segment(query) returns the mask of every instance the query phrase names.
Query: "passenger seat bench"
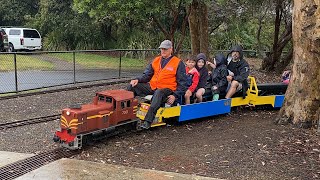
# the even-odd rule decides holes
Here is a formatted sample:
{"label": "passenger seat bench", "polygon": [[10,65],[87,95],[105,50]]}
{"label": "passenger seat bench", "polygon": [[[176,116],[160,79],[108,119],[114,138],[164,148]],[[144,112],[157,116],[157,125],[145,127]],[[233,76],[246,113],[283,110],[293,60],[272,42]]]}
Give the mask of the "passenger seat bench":
{"label": "passenger seat bench", "polygon": [[[142,98],[146,101],[144,102],[146,102],[150,104],[152,99],[153,95],[148,95]],[[177,101],[177,98],[173,105],[174,106],[176,106],[177,104],[181,104],[183,103],[179,102],[178,103],[179,99]],[[163,103],[162,102],[161,107],[165,107],[165,104],[167,103]]]}

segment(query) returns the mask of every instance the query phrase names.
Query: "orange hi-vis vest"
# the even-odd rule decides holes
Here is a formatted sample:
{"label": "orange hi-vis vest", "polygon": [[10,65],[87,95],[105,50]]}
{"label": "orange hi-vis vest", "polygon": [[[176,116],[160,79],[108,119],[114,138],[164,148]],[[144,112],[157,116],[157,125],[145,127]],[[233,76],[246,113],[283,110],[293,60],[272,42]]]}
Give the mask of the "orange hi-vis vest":
{"label": "orange hi-vis vest", "polygon": [[157,56],[152,63],[152,67],[154,71],[154,74],[150,81],[150,85],[152,89],[152,90],[164,88],[168,88],[172,90],[173,91],[175,91],[177,87],[176,75],[178,66],[180,62],[180,59],[174,56],[171,58],[164,68],[161,68],[161,56]]}

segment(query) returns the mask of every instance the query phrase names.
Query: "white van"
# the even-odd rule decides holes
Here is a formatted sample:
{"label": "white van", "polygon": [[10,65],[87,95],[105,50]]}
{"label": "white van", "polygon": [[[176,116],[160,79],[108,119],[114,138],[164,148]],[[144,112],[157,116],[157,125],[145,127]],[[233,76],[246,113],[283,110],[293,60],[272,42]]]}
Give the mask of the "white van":
{"label": "white van", "polygon": [[42,48],[41,36],[39,32],[35,29],[25,28],[4,28],[8,36],[9,47],[8,51],[11,52],[19,50],[41,50]]}

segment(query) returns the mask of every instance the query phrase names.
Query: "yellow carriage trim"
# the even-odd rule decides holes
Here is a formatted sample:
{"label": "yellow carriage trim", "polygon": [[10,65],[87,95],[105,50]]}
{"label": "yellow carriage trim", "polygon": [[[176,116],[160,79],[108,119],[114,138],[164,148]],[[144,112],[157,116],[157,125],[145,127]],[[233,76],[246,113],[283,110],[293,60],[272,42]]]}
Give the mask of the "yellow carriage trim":
{"label": "yellow carriage trim", "polygon": [[231,98],[231,107],[238,106],[247,105],[251,106],[262,105],[270,104],[270,105],[274,106],[275,98],[275,96],[258,96],[258,90],[256,82],[254,77],[249,76],[248,78],[250,83],[250,86],[246,93],[247,93],[247,96],[244,98],[241,97]]}

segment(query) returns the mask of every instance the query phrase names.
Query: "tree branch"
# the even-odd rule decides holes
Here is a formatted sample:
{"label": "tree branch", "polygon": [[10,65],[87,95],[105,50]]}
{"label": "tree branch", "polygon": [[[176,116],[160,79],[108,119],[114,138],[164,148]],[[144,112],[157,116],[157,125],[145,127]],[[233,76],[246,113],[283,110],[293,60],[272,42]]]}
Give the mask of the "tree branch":
{"label": "tree branch", "polygon": [[185,37],[186,32],[186,28],[188,20],[191,10],[191,6],[189,6],[187,11],[186,12],[182,25],[181,30],[182,28],[182,35],[177,45],[177,47],[175,51],[175,53],[179,53],[180,50],[182,46],[182,43]]}
{"label": "tree branch", "polygon": [[179,3],[178,9],[174,9],[171,5],[171,7],[173,14],[173,18],[174,18],[173,22],[171,26],[170,35],[172,36],[176,30],[177,28],[177,24],[180,10],[182,2],[182,0],[180,0]]}
{"label": "tree branch", "polygon": [[222,22],[213,28],[211,29],[212,30],[208,33],[211,34],[222,25]]}
{"label": "tree branch", "polygon": [[167,39],[170,39],[170,35],[163,25],[161,24],[159,20],[152,15],[152,20],[156,25],[164,34]]}

